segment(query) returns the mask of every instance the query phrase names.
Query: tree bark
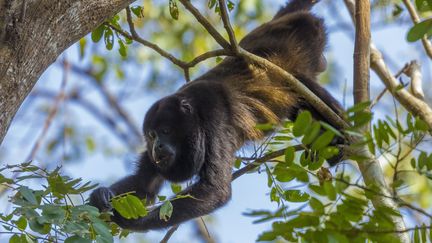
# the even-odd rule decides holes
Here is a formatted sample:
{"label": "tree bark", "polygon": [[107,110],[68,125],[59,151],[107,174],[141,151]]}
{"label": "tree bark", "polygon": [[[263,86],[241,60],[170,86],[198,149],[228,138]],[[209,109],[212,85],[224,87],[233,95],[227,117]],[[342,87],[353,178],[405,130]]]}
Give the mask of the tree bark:
{"label": "tree bark", "polygon": [[25,98],[29,93],[40,76],[47,68],[63,51],[99,25],[106,19],[112,16],[130,4],[134,0],[64,0],[60,1],[44,0],[0,0],[0,145],[3,140],[12,119]]}
{"label": "tree bark", "polygon": [[[370,26],[370,0],[356,0],[354,12],[355,36],[354,63],[354,103],[357,104],[363,102],[370,101],[370,92],[369,88],[370,76],[370,45],[371,41]],[[398,207],[393,199],[388,186],[385,180],[383,171],[378,161],[369,151],[366,145],[362,145],[359,149],[359,154],[366,155],[365,159],[357,161],[365,183],[369,187],[379,191],[379,194],[372,196],[371,201],[375,208],[384,207],[390,208],[399,213]],[[405,232],[406,228],[405,223],[402,216],[391,215],[390,218],[394,224],[395,236],[401,242],[410,242],[409,234]],[[368,124],[360,128],[364,132],[370,132],[370,125]],[[370,112],[370,108],[366,111]]]}

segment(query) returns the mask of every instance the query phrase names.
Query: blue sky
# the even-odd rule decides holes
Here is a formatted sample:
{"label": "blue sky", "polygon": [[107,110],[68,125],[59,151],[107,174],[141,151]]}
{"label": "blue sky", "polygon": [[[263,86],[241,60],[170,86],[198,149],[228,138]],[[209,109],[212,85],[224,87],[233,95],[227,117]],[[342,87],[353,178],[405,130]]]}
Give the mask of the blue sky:
{"label": "blue sky", "polygon": [[[270,223],[258,224],[252,224],[253,219],[242,215],[242,213],[250,209],[276,209],[277,205],[269,201],[266,175],[257,173],[243,176],[233,183],[233,193],[232,200],[223,208],[212,214],[213,219],[209,226],[219,242],[227,243],[255,241],[259,233],[270,227]],[[114,153],[113,157],[108,159],[101,154],[84,155],[81,163],[69,163],[64,165],[64,173],[69,174],[74,177],[81,177],[85,180],[92,180],[106,186],[133,171],[132,161],[137,157],[135,151],[128,151],[114,140],[107,129],[101,126],[91,115],[80,109],[70,108],[75,110],[74,117],[66,112],[58,115],[54,123],[60,124],[66,120],[82,124],[85,128],[99,135],[97,139],[113,145],[119,144],[120,149]],[[44,115],[38,115],[39,109],[35,104],[41,101],[29,98],[19,111],[2,145],[1,160],[10,163],[16,163],[24,161],[32,147],[41,129],[44,119]],[[420,43],[410,44],[406,43],[405,37],[408,26],[393,24],[387,28],[374,30],[372,37],[377,47],[382,50],[394,61],[397,66],[391,68],[401,68],[406,62],[420,57],[421,49]],[[333,95],[342,102],[342,88],[346,79],[348,83],[347,96],[347,103],[352,104],[351,92],[353,40],[350,36],[340,31],[329,33],[327,56],[338,60],[338,67],[340,71],[339,82],[332,82],[327,88],[331,90]],[[128,110],[132,111],[133,119],[139,127],[146,111],[152,103],[167,94],[159,93],[144,93],[140,99],[128,100],[121,104]],[[62,73],[60,63],[54,63],[42,76],[34,89],[43,89],[58,90]],[[189,242],[193,234],[190,224],[183,224],[173,237],[171,242]],[[317,14],[324,17],[327,26],[332,27],[334,22],[323,4],[317,6],[315,10]],[[373,98],[382,90],[383,86],[376,76],[372,74],[371,85],[371,93]],[[79,62],[77,45],[73,45],[63,55],[72,62]],[[152,242],[161,240],[165,232],[151,232],[145,235]],[[79,76],[71,75],[68,85],[72,85],[75,82],[83,82]],[[349,23],[342,1],[338,1],[343,15],[347,23]],[[430,79],[429,66],[424,71],[424,76]],[[96,104],[104,102],[98,98],[91,101]],[[276,3],[280,3],[283,1],[271,1]],[[380,113],[376,116],[380,116],[386,113]],[[373,23],[378,19],[372,18]],[[163,192],[168,193],[168,189]]]}

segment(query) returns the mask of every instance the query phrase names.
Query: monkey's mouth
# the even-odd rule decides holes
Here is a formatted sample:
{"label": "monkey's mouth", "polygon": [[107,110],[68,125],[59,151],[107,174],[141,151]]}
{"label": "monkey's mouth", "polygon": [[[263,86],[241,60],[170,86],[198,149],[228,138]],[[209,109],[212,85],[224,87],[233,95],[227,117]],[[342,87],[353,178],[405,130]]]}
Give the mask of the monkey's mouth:
{"label": "monkey's mouth", "polygon": [[174,154],[170,151],[159,151],[154,148],[152,145],[151,156],[155,164],[160,167],[166,167],[170,165],[174,158]]}

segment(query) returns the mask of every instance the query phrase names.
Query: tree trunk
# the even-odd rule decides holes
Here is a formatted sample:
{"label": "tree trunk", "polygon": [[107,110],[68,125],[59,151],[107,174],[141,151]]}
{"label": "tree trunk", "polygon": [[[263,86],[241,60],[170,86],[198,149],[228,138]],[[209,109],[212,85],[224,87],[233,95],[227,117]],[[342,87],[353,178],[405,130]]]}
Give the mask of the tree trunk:
{"label": "tree trunk", "polygon": [[112,16],[130,4],[133,0],[63,0],[59,1],[45,0],[0,0],[0,145],[3,140],[12,119],[25,98],[29,93],[40,76],[57,57],[66,49],[99,25],[106,19]]}

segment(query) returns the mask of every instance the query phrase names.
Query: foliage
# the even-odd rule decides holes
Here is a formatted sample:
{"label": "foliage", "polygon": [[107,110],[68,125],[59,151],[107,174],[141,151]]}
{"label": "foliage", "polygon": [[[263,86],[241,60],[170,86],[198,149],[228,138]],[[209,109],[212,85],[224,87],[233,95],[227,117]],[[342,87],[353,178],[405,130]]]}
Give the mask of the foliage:
{"label": "foliage", "polygon": [[[338,153],[338,149],[330,144],[335,136],[341,136],[327,126],[326,131],[320,133],[318,128],[323,124],[312,120],[309,112],[305,111],[300,114],[294,122],[286,122],[283,127],[268,144],[286,147],[286,142],[303,145],[304,151],[295,152],[292,145],[288,146],[284,156],[274,159],[265,168],[268,178],[268,185],[271,192],[268,198],[280,206],[276,212],[261,210],[250,211],[245,215],[257,218],[255,223],[273,221],[271,230],[264,232],[258,237],[258,241],[271,241],[281,237],[290,242],[302,240],[313,242],[364,242],[368,240],[383,242],[393,242],[399,240],[394,238],[391,215],[400,216],[399,212],[391,208],[375,208],[371,205],[370,199],[379,192],[374,188],[369,188],[359,183],[352,178],[352,173],[344,170],[337,173],[333,176],[327,168],[322,166],[324,161]],[[392,188],[395,197],[407,186],[407,181],[400,175],[402,166],[406,167],[412,150],[423,140],[428,130],[423,121],[408,114],[404,123],[389,117],[373,123],[373,134],[365,136],[359,144],[350,145],[354,148],[362,144],[367,143],[371,153],[377,152],[383,156],[395,156],[387,161],[394,170]],[[411,157],[411,170],[403,169],[405,173],[409,172],[420,177],[431,179],[432,159],[432,154],[422,151],[415,157]],[[363,110],[371,103],[362,103],[348,109],[347,119],[358,124],[370,123],[372,116]],[[413,230],[415,235],[429,236],[429,226],[423,226]],[[361,135],[354,128],[346,133]],[[408,147],[408,151],[400,152],[403,148]],[[352,156],[355,161],[360,159]]]}
{"label": "foliage", "polygon": [[[332,143],[336,138],[348,135],[359,138],[360,143],[350,145],[354,151],[364,144],[382,163],[390,185],[391,197],[398,203],[416,213],[417,222],[409,230],[415,243],[431,241],[431,215],[424,210],[431,207],[432,154],[430,150],[430,134],[426,123],[420,119],[395,107],[394,117],[389,116],[379,117],[379,112],[366,112],[372,103],[366,102],[347,109],[346,117],[352,126],[349,130],[339,131],[324,123],[314,120],[308,111],[302,112],[294,122],[286,121],[280,128],[270,124],[257,124],[257,128],[272,134],[263,146],[265,150],[264,156],[283,149],[283,155],[261,163],[257,170],[266,172],[269,191],[269,200],[279,207],[274,211],[263,209],[248,211],[245,215],[256,218],[255,223],[271,223],[271,228],[263,231],[258,237],[257,241],[268,241],[279,240],[311,242],[395,242],[391,216],[401,216],[396,209],[382,207],[374,208],[370,201],[378,192],[377,188],[368,188],[361,181],[356,170],[345,164],[329,170],[326,161],[339,153],[339,148]],[[86,194],[96,186],[60,174],[60,167],[50,171],[31,163],[15,164],[0,169],[0,183],[13,193],[10,202],[14,209],[0,215],[1,233],[10,234],[10,242],[60,241],[71,242],[112,242],[114,237],[127,237],[129,232],[121,229],[109,220],[110,213],[101,213],[95,208],[85,204]],[[183,81],[182,73],[161,57],[142,47],[112,28],[128,29],[124,13],[119,13],[98,27],[88,36],[79,41],[79,55],[86,60],[91,68],[81,71],[103,89],[114,76],[115,82],[108,84],[123,86],[128,77],[127,65],[134,61],[146,64],[151,73],[144,78],[145,90],[157,91],[163,87],[173,88]],[[141,35],[182,60],[189,60],[218,46],[179,4],[177,0],[162,1],[147,1],[144,9],[143,5],[131,6],[134,22]],[[71,156],[66,156],[65,160],[78,160],[81,154],[102,151],[112,157],[113,149],[103,142],[97,142],[92,133],[82,131],[70,124],[65,124],[46,143],[46,155],[53,155],[61,146],[63,140],[72,141]],[[265,1],[226,1],[235,23],[234,30],[237,36],[245,35],[248,26],[269,18],[263,7]],[[131,192],[111,199],[112,207],[125,218],[134,219],[147,215],[149,208],[146,201],[140,199]],[[415,0],[415,6],[423,20],[411,27],[407,32],[407,40],[412,42],[432,35],[432,0]],[[171,201],[188,195],[180,195],[182,185],[172,184],[171,191],[178,196],[171,199],[159,194],[157,205],[162,206],[159,215],[161,219],[168,220],[174,211]],[[130,133],[125,115],[120,122],[108,116],[100,120],[112,126],[118,138],[127,140]],[[374,1],[374,8],[392,8],[392,20],[400,18],[406,11],[400,1]],[[217,0],[209,0],[203,6],[203,14],[213,23],[220,23],[220,7]],[[233,166],[238,170],[258,157],[254,156],[248,160],[238,157]],[[216,58],[191,71],[198,74],[207,64],[212,66],[221,59]],[[132,97],[142,96],[143,89],[133,84]],[[70,99],[81,99],[79,91],[86,88],[78,88],[71,91]],[[358,128],[371,123],[371,132],[363,134]],[[362,163],[362,158],[352,154],[349,159]],[[128,150],[136,149],[136,144],[126,142]],[[338,76],[333,71],[324,78],[331,79]],[[135,69],[133,80],[137,76]]]}

